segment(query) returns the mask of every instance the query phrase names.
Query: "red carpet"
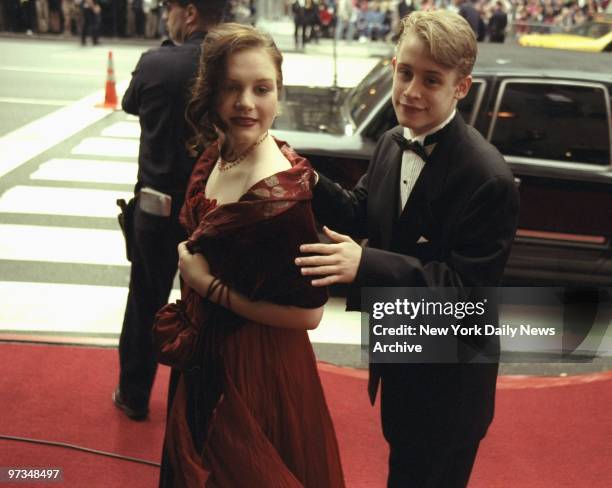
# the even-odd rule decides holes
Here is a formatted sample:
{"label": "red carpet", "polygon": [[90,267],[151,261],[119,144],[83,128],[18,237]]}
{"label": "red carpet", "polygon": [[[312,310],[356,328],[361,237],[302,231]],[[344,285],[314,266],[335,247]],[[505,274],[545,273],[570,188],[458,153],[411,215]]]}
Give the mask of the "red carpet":
{"label": "red carpet", "polygon": [[[612,373],[602,373],[578,378],[500,378],[496,418],[481,448],[470,486],[474,488],[544,488],[579,487],[600,488],[612,486]],[[109,349],[12,344],[0,344],[0,366],[3,374],[0,379],[0,434],[65,442],[159,462],[163,430],[168,369],[161,367],[153,394],[150,420],[140,423],[128,421],[112,404],[110,396],[117,379],[117,351]],[[379,427],[378,409],[369,406],[365,389],[365,372],[320,364],[320,371],[338,434],[348,488],[385,487],[387,449]],[[63,467],[65,482],[51,486],[74,487],[155,487],[157,482],[158,468],[66,449],[0,440],[0,466]],[[49,485],[20,483],[2,485],[20,487]]]}

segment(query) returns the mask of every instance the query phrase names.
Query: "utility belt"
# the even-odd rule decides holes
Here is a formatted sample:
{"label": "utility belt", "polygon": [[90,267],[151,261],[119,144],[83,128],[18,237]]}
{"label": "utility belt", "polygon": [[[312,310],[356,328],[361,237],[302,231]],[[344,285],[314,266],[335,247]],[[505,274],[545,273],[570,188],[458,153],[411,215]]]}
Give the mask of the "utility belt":
{"label": "utility belt", "polygon": [[172,215],[178,215],[183,201],[184,192],[178,193],[170,194],[159,191],[149,187],[144,186],[136,191],[135,196],[127,202],[123,199],[118,199],[116,202],[122,211],[118,215],[118,221],[126,243],[126,253],[128,261],[131,261],[130,251],[132,239],[134,216],[137,204],[140,211],[159,217],[169,217]]}
{"label": "utility belt", "polygon": [[142,187],[138,193],[138,197],[137,200],[139,208],[143,211],[153,215],[167,217],[171,215],[172,211],[172,202],[173,200],[172,195],[161,192],[150,187]]}

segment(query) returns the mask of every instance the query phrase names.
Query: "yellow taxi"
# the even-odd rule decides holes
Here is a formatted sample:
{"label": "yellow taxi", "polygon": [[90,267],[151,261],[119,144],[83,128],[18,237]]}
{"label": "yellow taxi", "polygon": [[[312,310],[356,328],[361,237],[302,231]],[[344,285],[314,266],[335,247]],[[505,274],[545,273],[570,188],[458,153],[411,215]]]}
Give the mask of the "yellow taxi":
{"label": "yellow taxi", "polygon": [[591,52],[608,52],[612,51],[612,16],[606,15],[607,16],[596,17],[593,21],[588,21],[571,29],[564,33],[546,34],[529,34],[521,36],[518,41],[521,46],[549,48]]}

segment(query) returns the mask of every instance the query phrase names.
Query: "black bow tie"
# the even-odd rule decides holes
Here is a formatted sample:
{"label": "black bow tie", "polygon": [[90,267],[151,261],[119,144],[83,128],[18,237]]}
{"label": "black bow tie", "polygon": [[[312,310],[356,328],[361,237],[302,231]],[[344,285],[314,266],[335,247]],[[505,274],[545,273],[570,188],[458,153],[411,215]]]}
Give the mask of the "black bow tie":
{"label": "black bow tie", "polygon": [[448,124],[441,129],[425,137],[424,144],[422,145],[418,142],[414,140],[410,140],[405,138],[402,133],[397,132],[392,135],[393,140],[396,142],[402,151],[408,150],[412,151],[419,156],[422,160],[426,162],[428,156],[425,147],[437,143],[445,133],[450,124]]}
{"label": "black bow tie", "polygon": [[418,156],[424,161],[426,162],[428,156],[423,145],[418,142],[414,140],[409,140],[404,137],[401,133],[397,133],[392,134],[392,138],[398,145],[402,151],[408,150],[414,152]]}

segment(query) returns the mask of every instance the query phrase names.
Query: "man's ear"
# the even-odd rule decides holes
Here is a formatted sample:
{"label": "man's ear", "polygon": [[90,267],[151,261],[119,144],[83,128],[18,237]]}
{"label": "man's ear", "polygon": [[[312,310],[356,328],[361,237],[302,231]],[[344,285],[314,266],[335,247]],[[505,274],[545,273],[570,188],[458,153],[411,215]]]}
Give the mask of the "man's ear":
{"label": "man's ear", "polygon": [[458,100],[463,99],[468,93],[472,84],[472,77],[473,76],[469,75],[460,79],[455,87],[455,99]]}
{"label": "man's ear", "polygon": [[199,19],[199,13],[197,9],[194,5],[190,3],[185,9],[185,14],[187,23],[191,25],[196,24],[198,24],[197,23]]}

